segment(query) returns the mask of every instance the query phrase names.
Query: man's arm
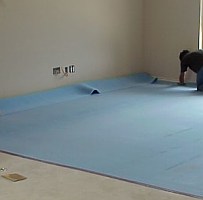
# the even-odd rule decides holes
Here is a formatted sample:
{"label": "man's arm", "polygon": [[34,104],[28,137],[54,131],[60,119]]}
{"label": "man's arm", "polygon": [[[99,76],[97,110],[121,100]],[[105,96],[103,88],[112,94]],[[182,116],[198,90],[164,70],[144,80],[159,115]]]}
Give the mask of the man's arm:
{"label": "man's arm", "polygon": [[181,85],[185,85],[185,72],[181,72],[179,78],[179,84]]}

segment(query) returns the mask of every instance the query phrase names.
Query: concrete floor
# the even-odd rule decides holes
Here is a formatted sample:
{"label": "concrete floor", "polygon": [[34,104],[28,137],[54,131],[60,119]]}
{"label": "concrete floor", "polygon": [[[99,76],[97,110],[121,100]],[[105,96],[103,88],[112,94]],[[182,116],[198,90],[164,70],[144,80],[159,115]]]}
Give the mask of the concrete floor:
{"label": "concrete floor", "polygon": [[77,170],[61,167],[40,162],[18,157],[0,152],[0,168],[7,168],[5,172],[0,172],[1,175],[9,173],[18,173],[28,178],[26,180],[15,182],[10,181],[0,176],[0,199],[3,200],[115,200],[185,200],[194,200],[195,198],[150,188],[126,182],[106,177],[88,173]]}

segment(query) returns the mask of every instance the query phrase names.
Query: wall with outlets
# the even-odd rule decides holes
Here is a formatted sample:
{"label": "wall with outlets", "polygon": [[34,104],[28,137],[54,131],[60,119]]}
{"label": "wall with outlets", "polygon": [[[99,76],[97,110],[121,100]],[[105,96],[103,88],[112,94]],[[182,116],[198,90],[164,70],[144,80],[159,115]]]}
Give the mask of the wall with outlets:
{"label": "wall with outlets", "polygon": [[[32,0],[28,1],[24,0],[0,0],[0,57],[0,97],[5,97],[23,94],[57,87],[67,84],[71,84],[82,81],[100,79],[124,75],[141,71],[142,63],[142,48],[143,34],[142,30],[143,14],[142,0],[48,0]],[[58,75],[53,77],[53,68],[58,66],[62,67],[75,65],[75,72],[68,76]]]}
{"label": "wall with outlets", "polygon": [[[0,0],[0,98],[24,94],[48,89],[84,81],[108,78],[121,76],[139,72],[148,72],[156,76],[176,80],[179,69],[179,63],[177,57],[180,50],[186,48],[193,49],[197,48],[199,21],[199,0],[85,0],[32,0],[28,1],[24,0]],[[74,66],[74,73],[68,73],[70,66]],[[60,72],[53,74],[53,69],[59,67]]]}

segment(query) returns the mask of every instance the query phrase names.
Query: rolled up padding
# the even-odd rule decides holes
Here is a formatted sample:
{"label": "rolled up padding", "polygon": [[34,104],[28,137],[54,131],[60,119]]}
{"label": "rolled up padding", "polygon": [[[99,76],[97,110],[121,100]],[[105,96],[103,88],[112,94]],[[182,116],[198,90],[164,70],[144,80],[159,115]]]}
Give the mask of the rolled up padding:
{"label": "rolled up padding", "polygon": [[154,78],[151,82],[151,84],[153,84],[157,82],[158,80],[158,78]]}
{"label": "rolled up padding", "polygon": [[98,89],[94,88],[91,86],[87,84],[81,84],[77,86],[79,90],[82,94],[90,94],[91,95],[96,94],[100,94],[100,91]]}

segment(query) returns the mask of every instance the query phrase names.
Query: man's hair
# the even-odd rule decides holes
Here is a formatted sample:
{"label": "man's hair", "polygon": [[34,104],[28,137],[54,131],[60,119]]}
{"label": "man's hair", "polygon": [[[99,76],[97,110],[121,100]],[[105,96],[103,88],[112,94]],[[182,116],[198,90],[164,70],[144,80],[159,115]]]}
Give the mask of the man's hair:
{"label": "man's hair", "polygon": [[181,53],[180,51],[179,58],[182,62],[182,58],[183,59],[185,55],[189,53],[189,50],[183,50]]}

